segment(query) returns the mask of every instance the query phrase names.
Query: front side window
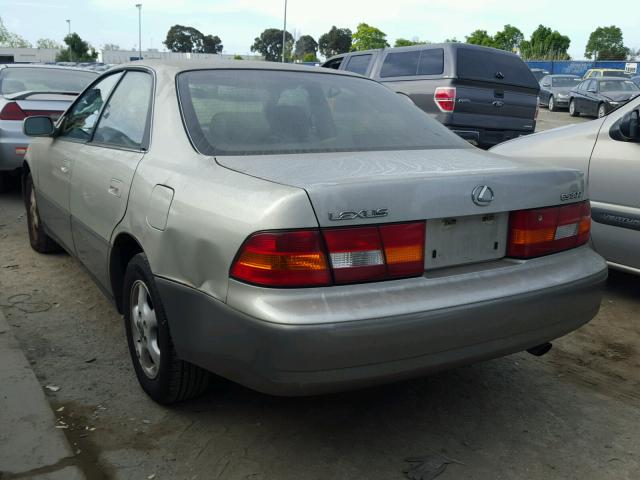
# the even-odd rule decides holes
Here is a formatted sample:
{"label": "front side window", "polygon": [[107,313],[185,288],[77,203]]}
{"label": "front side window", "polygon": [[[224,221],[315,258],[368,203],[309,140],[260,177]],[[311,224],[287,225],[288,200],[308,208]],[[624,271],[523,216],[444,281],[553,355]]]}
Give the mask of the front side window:
{"label": "front side window", "polygon": [[66,137],[84,140],[90,140],[93,130],[103,106],[107,100],[111,91],[118,81],[122,74],[121,72],[109,76],[103,79],[94,85],[83,94],[74,105],[69,113],[65,116],[60,134],[61,137]]}
{"label": "front side window", "polygon": [[148,73],[137,71],[129,71],[115,90],[103,112],[93,138],[93,142],[129,148],[139,149],[143,144],[148,121],[152,88],[152,78]]}
{"label": "front side window", "polygon": [[367,71],[369,63],[370,63],[372,56],[370,53],[365,55],[355,55],[349,58],[348,62],[345,68],[345,70],[363,75],[365,75]]}
{"label": "front side window", "polygon": [[250,155],[315,152],[360,151],[447,148],[468,148],[469,144],[400,96],[378,83],[362,78],[326,73],[236,69],[224,70],[185,71],[178,76],[178,89],[185,126],[195,148],[201,153],[208,155]]}

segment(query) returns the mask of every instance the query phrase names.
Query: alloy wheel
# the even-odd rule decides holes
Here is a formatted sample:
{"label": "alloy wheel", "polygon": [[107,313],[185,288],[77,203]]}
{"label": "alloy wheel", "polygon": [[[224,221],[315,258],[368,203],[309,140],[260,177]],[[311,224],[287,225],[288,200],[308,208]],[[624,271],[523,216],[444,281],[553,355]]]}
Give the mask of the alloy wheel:
{"label": "alloy wheel", "polygon": [[148,378],[153,379],[157,376],[159,371],[161,354],[158,339],[158,327],[156,314],[148,288],[142,280],[136,280],[132,286],[130,301],[131,311],[130,319],[132,336],[138,361],[142,370]]}

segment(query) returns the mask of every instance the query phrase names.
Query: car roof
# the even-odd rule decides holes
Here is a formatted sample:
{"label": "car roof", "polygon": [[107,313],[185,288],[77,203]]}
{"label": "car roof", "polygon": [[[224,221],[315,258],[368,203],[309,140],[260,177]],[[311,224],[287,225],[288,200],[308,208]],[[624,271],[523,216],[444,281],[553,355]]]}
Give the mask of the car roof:
{"label": "car roof", "polygon": [[602,76],[604,77],[600,77],[594,78],[594,80],[601,81],[609,81],[613,80],[622,81],[627,81],[631,80],[631,79],[627,77],[611,76]]}
{"label": "car roof", "polygon": [[334,70],[321,67],[302,65],[289,63],[285,63],[261,61],[229,60],[222,59],[218,60],[180,60],[146,60],[136,61],[120,65],[111,69],[145,67],[149,68],[157,72],[178,73],[186,71],[201,70],[268,70],[302,72],[307,72],[351,76],[359,78],[365,78],[360,75],[345,71]]}
{"label": "car roof", "polygon": [[552,74],[547,76],[554,77],[560,77],[577,78],[582,78],[577,75],[571,74]]}
{"label": "car roof", "polygon": [[81,68],[66,66],[59,65],[37,64],[23,63],[18,64],[6,64],[0,65],[0,68],[29,68],[48,69],[52,69],[72,71],[86,72],[95,74],[96,72],[89,70],[85,68]]}

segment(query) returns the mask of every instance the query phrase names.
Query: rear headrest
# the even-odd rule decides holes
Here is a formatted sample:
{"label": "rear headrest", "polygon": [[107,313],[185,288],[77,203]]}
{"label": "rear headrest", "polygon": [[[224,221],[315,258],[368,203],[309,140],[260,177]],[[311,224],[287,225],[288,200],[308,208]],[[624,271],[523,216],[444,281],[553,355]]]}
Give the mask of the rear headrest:
{"label": "rear headrest", "polygon": [[291,105],[269,105],[266,109],[266,115],[273,131],[293,142],[301,142],[309,138],[311,123],[310,116],[303,107]]}
{"label": "rear headrest", "polygon": [[260,112],[219,112],[213,116],[209,124],[209,130],[207,138],[211,145],[219,149],[225,150],[225,145],[251,144],[262,143],[270,133],[270,127],[268,122],[264,115]]}

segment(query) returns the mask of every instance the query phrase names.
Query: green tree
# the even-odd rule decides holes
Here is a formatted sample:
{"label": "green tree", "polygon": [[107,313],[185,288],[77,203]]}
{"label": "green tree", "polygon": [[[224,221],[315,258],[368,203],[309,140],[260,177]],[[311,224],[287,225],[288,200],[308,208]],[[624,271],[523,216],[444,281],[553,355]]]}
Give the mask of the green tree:
{"label": "green tree", "polygon": [[221,40],[217,35],[213,36],[211,35],[207,35],[203,37],[202,49],[202,53],[212,53],[216,54],[221,53],[223,49],[223,45],[222,45]]}
{"label": "green tree", "polygon": [[494,47],[500,49],[512,52],[516,50],[524,39],[524,34],[516,27],[508,24],[504,26],[503,30],[496,33],[493,38]]}
{"label": "green tree", "polygon": [[[260,36],[255,38],[252,46],[250,47],[252,52],[258,52],[265,57],[265,60],[270,61],[279,61],[282,59],[283,45],[283,32],[281,29],[271,28],[263,31]],[[286,38],[285,53],[293,45],[293,36],[288,32],[286,32]]]}
{"label": "green tree", "polygon": [[460,40],[459,40],[454,36],[455,37],[445,39],[444,42],[445,43],[461,43]]}
{"label": "green tree", "polygon": [[394,44],[394,47],[400,47],[418,45],[431,43],[427,41],[421,41],[416,39],[410,40],[402,38],[397,38]]}
{"label": "green tree", "polygon": [[171,27],[168,32],[164,44],[171,52],[196,53],[220,53],[223,48],[219,36],[205,35],[197,29],[193,27],[176,24]]}
{"label": "green tree", "polygon": [[68,48],[63,49],[56,57],[56,61],[74,61],[78,62],[95,61],[97,57],[97,53],[91,45],[85,41],[76,33],[68,34],[64,39],[64,41]]}
{"label": "green tree", "polygon": [[242,56],[238,54],[235,54],[233,58],[235,60],[244,60]]}
{"label": "green tree", "polygon": [[0,47],[21,48],[30,48],[32,45],[25,39],[19,35],[8,31],[0,16]]}
{"label": "green tree", "polygon": [[308,55],[312,55],[315,60],[318,49],[318,44],[312,36],[308,35],[302,35],[297,41],[295,45],[295,49],[294,54],[297,59],[304,59]]}
{"label": "green tree", "polygon": [[102,48],[103,51],[116,51],[120,50],[120,46],[116,44],[108,43],[106,44],[104,44]]}
{"label": "green tree", "polygon": [[356,32],[352,36],[352,40],[351,51],[359,51],[389,47],[389,45],[386,40],[386,34],[377,28],[364,23],[360,23],[357,28]]}
{"label": "green tree", "polygon": [[62,45],[56,41],[52,39],[44,38],[42,38],[37,40],[36,44],[36,48],[41,49],[61,49]]}
{"label": "green tree", "polygon": [[303,62],[317,62],[319,61],[315,53],[308,53],[304,55],[302,59]]}
{"label": "green tree", "polygon": [[470,35],[465,37],[466,39],[466,43],[471,44],[484,46],[489,47],[494,47],[495,43],[493,37],[488,34],[486,30],[482,30],[478,29],[478,30],[473,31]]}
{"label": "green tree", "polygon": [[319,37],[319,50],[322,55],[327,58],[343,53],[349,52],[352,45],[352,33],[350,29],[346,28],[338,28],[333,25],[329,32],[326,33]]}
{"label": "green tree", "polygon": [[529,40],[523,40],[520,44],[520,54],[523,59],[550,60],[568,60],[570,57],[567,52],[571,42],[570,38],[561,34],[557,31],[551,29],[542,25],[540,25],[532,34]]}
{"label": "green tree", "polygon": [[630,53],[630,49],[624,46],[623,35],[619,27],[613,25],[608,27],[599,27],[591,33],[586,47],[585,54],[586,58],[590,59],[594,56],[596,60],[625,60]]}

